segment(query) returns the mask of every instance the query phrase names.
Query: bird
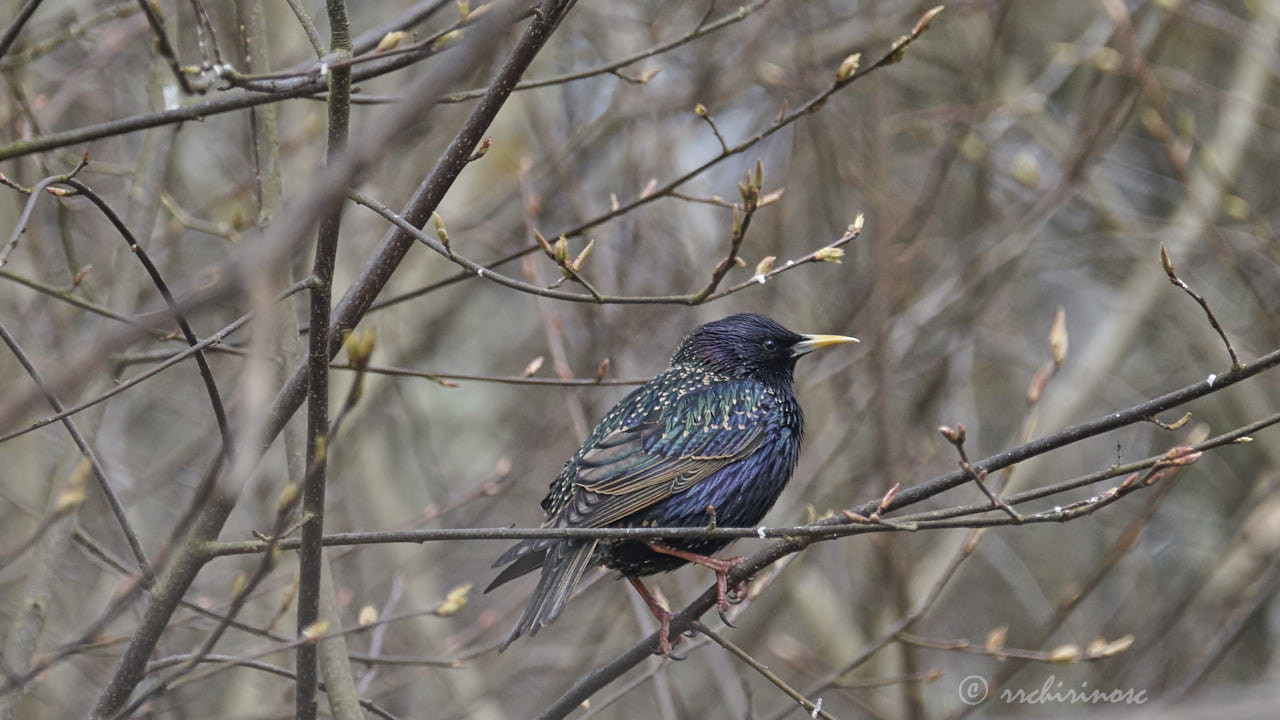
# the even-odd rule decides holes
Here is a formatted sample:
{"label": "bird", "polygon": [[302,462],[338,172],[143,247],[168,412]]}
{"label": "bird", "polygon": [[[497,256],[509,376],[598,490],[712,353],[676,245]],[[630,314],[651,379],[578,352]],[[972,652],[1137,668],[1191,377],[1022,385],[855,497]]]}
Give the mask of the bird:
{"label": "bird", "polygon": [[[794,333],[766,316],[743,312],[698,326],[679,343],[667,369],[631,392],[608,411],[554,480],[541,504],[545,528],[752,527],[760,522],[779,497],[797,464],[803,432],[803,413],[792,388],[796,360],[817,349],[859,341],[848,336]],[[710,557],[733,541],[725,538],[675,538],[660,543],[633,540],[540,538],[523,540],[503,553],[492,567],[504,567],[484,592],[539,569],[540,578],[519,620],[500,647],[501,652],[522,635],[530,636],[559,617],[567,600],[586,570],[600,564],[628,579],[660,624],[659,651],[671,657],[670,613],[658,603],[639,578],[675,569],[691,561],[716,571],[717,601],[722,617],[727,607],[727,574],[741,557],[721,559]]]}

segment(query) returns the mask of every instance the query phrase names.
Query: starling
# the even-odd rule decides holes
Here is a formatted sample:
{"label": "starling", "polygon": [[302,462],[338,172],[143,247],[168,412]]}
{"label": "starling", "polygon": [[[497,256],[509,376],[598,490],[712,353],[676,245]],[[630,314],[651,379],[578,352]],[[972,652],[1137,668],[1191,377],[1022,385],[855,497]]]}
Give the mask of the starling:
{"label": "starling", "polygon": [[[759,314],[738,314],[700,326],[681,341],[668,369],[629,394],[607,413],[551,485],[541,505],[546,515],[543,527],[705,527],[714,522],[722,526],[747,527],[757,525],[779,497],[797,462],[803,430],[803,414],[793,392],[793,371],[798,357],[824,347],[858,340],[840,335],[800,335]],[[691,561],[716,570],[720,611],[726,610],[726,575],[738,558],[723,560],[709,557],[732,541],[724,539],[672,539],[664,543],[578,539],[528,539],[508,549],[493,566],[506,566],[485,592],[541,567],[541,576],[529,603],[501,648],[555,620],[586,569],[600,563],[630,580],[661,624],[660,647],[669,655],[669,614],[649,593],[638,577],[669,571]]]}

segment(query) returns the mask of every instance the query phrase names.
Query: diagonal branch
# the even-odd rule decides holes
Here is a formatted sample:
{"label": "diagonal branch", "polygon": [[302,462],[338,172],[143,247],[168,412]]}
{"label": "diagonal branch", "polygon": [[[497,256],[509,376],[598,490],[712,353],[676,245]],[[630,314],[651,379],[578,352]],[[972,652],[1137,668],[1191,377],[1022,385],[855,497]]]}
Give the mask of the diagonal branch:
{"label": "diagonal branch", "polygon": [[42,0],[27,0],[15,15],[14,19],[0,36],[0,57],[3,57],[16,40],[22,28],[42,2]]}
{"label": "diagonal branch", "polygon": [[[63,416],[62,421],[83,456],[90,462],[95,479],[107,500],[109,506],[118,523],[141,570],[144,577],[151,578],[154,571],[118,497],[100,461],[85,438],[71,419]],[[48,386],[39,372],[17,342],[2,324],[0,324],[0,339],[6,344],[34,382],[44,394],[51,407],[58,413],[62,413],[64,408],[60,401]]]}

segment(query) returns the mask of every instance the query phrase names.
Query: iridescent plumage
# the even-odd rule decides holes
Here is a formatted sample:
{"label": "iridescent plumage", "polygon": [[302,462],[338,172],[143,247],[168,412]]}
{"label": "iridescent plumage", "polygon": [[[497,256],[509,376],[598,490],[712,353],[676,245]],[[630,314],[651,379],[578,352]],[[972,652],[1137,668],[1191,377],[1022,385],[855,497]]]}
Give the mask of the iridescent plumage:
{"label": "iridescent plumage", "polygon": [[[803,431],[803,416],[792,390],[792,374],[797,357],[820,347],[853,340],[839,336],[808,336],[796,334],[761,315],[740,314],[698,327],[681,342],[668,369],[629,394],[607,413],[553,483],[541,504],[546,516],[543,527],[706,527],[714,519],[721,526],[753,526],[760,522],[779,496],[796,465]],[[501,647],[554,621],[585,570],[599,563],[631,578],[672,570],[688,560],[655,551],[646,542],[632,541],[578,540],[526,540],[506,551],[494,566],[507,565],[486,591],[536,569],[542,570],[539,582],[519,622]],[[718,539],[675,539],[665,542],[666,547],[702,555],[716,553],[731,541]]]}

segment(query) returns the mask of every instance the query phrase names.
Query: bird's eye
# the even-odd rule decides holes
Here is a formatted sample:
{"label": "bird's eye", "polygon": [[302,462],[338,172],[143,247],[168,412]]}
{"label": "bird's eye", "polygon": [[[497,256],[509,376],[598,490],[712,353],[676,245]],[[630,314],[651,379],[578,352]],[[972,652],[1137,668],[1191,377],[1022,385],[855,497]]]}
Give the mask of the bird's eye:
{"label": "bird's eye", "polygon": [[762,346],[765,350],[769,352],[773,352],[777,350],[778,344],[774,339],[767,339],[763,341]]}

